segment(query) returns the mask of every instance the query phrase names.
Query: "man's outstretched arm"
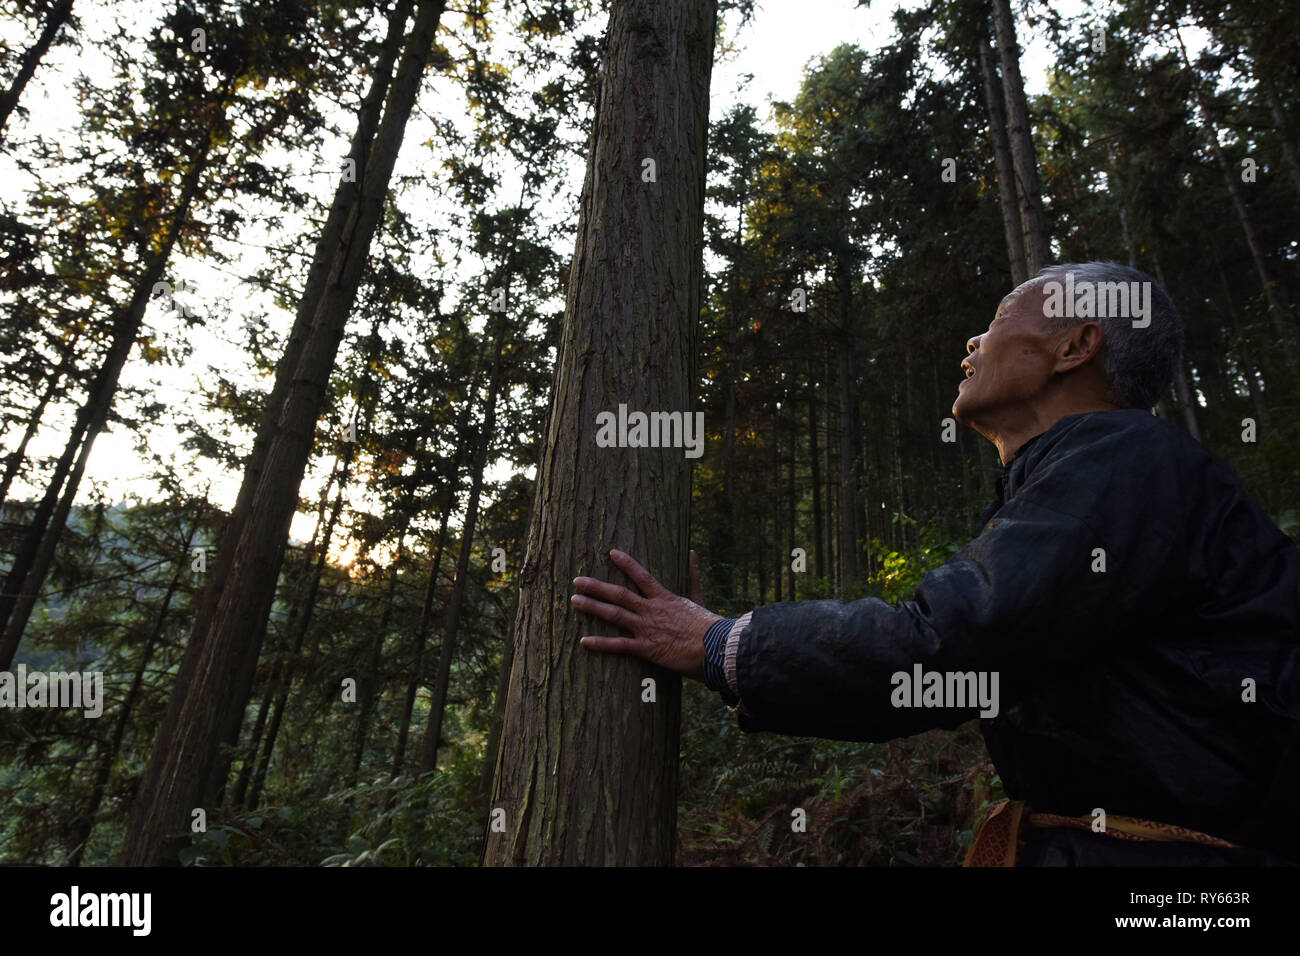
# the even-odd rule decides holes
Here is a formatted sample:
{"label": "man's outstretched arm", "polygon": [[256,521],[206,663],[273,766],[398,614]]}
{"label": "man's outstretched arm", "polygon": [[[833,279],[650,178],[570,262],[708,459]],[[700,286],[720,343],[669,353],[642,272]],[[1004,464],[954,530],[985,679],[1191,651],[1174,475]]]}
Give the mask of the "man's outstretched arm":
{"label": "man's outstretched arm", "polygon": [[[970,545],[924,578],[912,600],[891,604],[875,598],[846,602],[825,600],[765,605],[752,611],[747,625],[731,632],[731,672],[741,703],[742,728],[855,740],[886,740],[937,727],[953,727],[986,709],[977,703],[963,708],[898,707],[899,674],[968,674],[998,675],[999,709],[1011,706],[1028,681],[1060,680],[1142,620],[1156,620],[1179,505],[1172,487],[1136,506],[1130,491],[1088,472],[1071,453],[1039,466],[1031,480]],[[703,672],[705,636],[722,619],[689,600],[671,594],[629,556],[614,557],[646,596],[587,578],[576,579],[575,607],[628,629],[633,638],[583,638],[583,644],[595,650],[631,653],[698,679]],[[1112,466],[1124,450],[1103,445],[1099,451]],[[1158,487],[1163,476],[1149,475]]]}

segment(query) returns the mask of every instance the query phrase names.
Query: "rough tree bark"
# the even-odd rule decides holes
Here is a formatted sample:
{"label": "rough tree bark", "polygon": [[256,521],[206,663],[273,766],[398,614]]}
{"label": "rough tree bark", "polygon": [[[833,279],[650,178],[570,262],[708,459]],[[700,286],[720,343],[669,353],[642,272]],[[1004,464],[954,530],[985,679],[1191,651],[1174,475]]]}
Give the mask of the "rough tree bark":
{"label": "rough tree bark", "polygon": [[709,89],[716,22],[716,0],[616,0],[611,11],[546,437],[538,477],[513,638],[515,653],[485,845],[485,864],[669,864],[675,841],[680,682],[675,676],[635,659],[589,652],[576,643],[582,634],[617,633],[616,628],[571,610],[572,578],[578,573],[621,580],[607,553],[613,546],[632,554],[678,593],[686,593],[691,465],[682,448],[597,447],[596,418],[601,411],[692,412],[696,327],[701,299],[702,232]]}

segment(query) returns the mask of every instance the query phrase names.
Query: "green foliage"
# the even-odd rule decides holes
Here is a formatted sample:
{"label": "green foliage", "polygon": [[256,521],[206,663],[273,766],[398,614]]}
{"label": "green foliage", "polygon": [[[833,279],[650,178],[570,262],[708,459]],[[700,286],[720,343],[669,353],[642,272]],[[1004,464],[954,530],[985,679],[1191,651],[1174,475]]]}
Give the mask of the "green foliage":
{"label": "green foliage", "polygon": [[[881,538],[872,538],[871,548],[878,569],[869,579],[873,592],[886,601],[895,602],[909,598],[916,590],[925,574],[949,560],[966,542],[946,539],[944,532],[932,521],[922,529],[916,545],[908,551],[893,550]],[[894,522],[913,526],[917,524],[915,519],[894,514]]]}

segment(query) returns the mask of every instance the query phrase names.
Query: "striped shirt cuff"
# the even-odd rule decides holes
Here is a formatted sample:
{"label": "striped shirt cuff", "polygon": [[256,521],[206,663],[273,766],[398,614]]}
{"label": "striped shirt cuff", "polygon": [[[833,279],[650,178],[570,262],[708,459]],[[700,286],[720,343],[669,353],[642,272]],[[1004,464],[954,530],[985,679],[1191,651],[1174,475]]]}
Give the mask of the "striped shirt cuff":
{"label": "striped shirt cuff", "polygon": [[706,686],[726,697],[727,685],[724,674],[724,664],[725,644],[736,619],[721,619],[713,624],[704,636],[705,659],[702,668],[702,679]]}
{"label": "striped shirt cuff", "polygon": [[728,690],[739,702],[740,694],[736,674],[737,668],[736,664],[741,635],[749,624],[753,614],[751,610],[735,621],[728,633],[723,653],[723,677]]}

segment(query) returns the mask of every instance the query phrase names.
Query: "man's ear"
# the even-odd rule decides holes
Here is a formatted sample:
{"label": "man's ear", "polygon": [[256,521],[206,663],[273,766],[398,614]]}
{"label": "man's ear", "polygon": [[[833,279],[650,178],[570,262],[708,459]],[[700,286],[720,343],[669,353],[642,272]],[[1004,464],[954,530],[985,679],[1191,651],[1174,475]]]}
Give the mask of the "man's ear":
{"label": "man's ear", "polygon": [[1068,371],[1085,363],[1100,353],[1105,340],[1105,332],[1097,322],[1086,322],[1069,328],[1057,349],[1057,371]]}

